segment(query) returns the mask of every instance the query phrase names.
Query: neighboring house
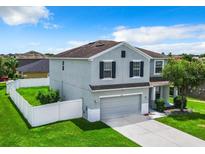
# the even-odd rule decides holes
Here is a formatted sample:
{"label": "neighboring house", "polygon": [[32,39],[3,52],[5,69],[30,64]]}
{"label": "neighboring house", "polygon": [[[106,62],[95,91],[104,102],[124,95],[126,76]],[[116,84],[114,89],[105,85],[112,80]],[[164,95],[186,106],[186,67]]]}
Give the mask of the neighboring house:
{"label": "neighboring house", "polygon": [[43,78],[48,77],[49,67],[49,60],[47,59],[42,59],[44,60],[39,60],[32,63],[27,64],[17,68],[18,74],[22,75],[21,76],[21,77],[26,78]]}
{"label": "neighboring house", "polygon": [[168,102],[169,92],[169,82],[163,80],[161,73],[164,66],[167,62],[167,57],[158,53],[139,48],[136,48],[125,42],[120,42],[100,40],[100,41],[93,42],[64,52],[56,55],[55,57],[51,57],[49,61],[50,69],[49,67],[50,84],[51,88],[58,89],[60,92],[62,99],[69,100],[82,98],[83,102],[83,116],[89,120],[94,121],[124,116],[131,114],[146,114],[153,107],[153,103],[156,98],[163,98]]}
{"label": "neighboring house", "polygon": [[18,61],[18,67],[21,67],[25,65],[33,63],[40,60],[45,59],[48,57],[46,56],[45,55],[35,51],[29,51],[29,52],[18,54],[16,54],[12,55],[14,58],[15,56]]}

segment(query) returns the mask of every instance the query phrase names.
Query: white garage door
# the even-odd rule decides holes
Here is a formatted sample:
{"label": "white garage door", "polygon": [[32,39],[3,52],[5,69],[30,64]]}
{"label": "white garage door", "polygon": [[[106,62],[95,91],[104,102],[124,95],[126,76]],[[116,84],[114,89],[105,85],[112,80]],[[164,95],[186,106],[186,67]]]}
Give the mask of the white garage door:
{"label": "white garage door", "polygon": [[141,108],[141,95],[134,95],[130,96],[114,97],[106,98],[102,98],[101,101],[101,119],[107,119],[119,117],[125,116],[129,114],[137,113],[140,114]]}

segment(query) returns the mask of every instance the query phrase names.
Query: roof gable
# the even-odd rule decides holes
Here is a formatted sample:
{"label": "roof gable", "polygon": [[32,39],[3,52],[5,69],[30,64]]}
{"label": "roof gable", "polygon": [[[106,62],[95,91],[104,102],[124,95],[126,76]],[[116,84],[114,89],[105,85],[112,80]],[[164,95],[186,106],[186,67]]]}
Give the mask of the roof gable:
{"label": "roof gable", "polygon": [[112,47],[97,54],[89,58],[89,60],[93,60],[93,59],[98,57],[115,49],[121,46],[126,46],[124,47],[128,48],[134,52],[139,54],[143,56],[148,59],[153,58],[151,57],[140,50],[137,49],[131,45],[125,42],[122,42]]}
{"label": "roof gable", "polygon": [[155,52],[140,48],[134,47],[131,45],[125,42],[119,42],[107,40],[100,40],[98,41],[92,42],[81,46],[76,48],[74,48],[58,54],[51,58],[49,59],[56,59],[60,58],[67,59],[87,59],[92,60],[97,57],[114,49],[120,46],[120,45],[124,45],[134,51],[140,54],[149,59],[158,58],[166,58],[168,57],[159,53]]}

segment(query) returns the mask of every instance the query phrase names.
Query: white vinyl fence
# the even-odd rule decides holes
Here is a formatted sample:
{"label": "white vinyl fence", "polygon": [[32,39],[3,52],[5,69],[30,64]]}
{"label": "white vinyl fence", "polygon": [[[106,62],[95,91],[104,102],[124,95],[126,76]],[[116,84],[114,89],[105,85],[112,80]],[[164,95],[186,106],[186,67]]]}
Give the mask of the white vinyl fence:
{"label": "white vinyl fence", "polygon": [[46,86],[50,85],[49,84],[49,79],[47,78],[42,78],[40,79],[22,79],[14,81],[8,81],[7,84],[7,93],[8,93],[15,104],[30,124],[32,126],[39,126],[58,121],[65,120],[82,117],[82,101],[81,99],[77,100],[72,100],[60,102],[53,103],[39,106],[33,106],[28,103],[16,90],[17,88],[24,87]]}

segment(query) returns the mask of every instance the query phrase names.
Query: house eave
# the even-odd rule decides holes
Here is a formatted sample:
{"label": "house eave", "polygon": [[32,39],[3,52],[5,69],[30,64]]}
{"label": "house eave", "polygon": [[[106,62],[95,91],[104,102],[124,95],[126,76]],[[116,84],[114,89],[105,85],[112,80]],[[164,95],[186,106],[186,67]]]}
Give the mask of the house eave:
{"label": "house eave", "polygon": [[100,92],[113,91],[126,90],[136,89],[140,89],[141,88],[142,89],[151,87],[149,86],[143,86],[141,87],[136,87],[122,88],[108,89],[96,90],[92,90],[91,88],[91,92]]}
{"label": "house eave", "polygon": [[157,81],[155,82],[150,82],[150,87],[161,86],[165,86],[170,84],[169,81]]}
{"label": "house eave", "polygon": [[79,58],[65,57],[49,57],[49,60],[89,60],[89,58]]}

